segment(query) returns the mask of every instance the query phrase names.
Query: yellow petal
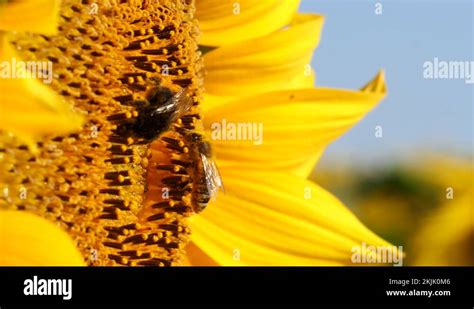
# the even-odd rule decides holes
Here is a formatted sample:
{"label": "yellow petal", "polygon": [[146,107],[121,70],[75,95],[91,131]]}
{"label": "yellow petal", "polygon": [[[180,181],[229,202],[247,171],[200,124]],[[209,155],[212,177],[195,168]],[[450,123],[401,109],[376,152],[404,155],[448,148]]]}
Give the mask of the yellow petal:
{"label": "yellow petal", "polygon": [[249,95],[277,90],[301,88],[311,88],[314,84],[314,73],[309,65],[314,50],[319,43],[324,17],[313,14],[298,14],[289,27],[263,37],[218,48],[208,53],[204,57],[207,74],[205,78],[206,91],[211,94],[216,95],[234,96]]}
{"label": "yellow petal", "polygon": [[58,227],[44,219],[30,213],[19,211],[5,211],[0,211],[0,266],[80,266],[85,265],[81,255],[68,235]]}
{"label": "yellow petal", "polygon": [[[204,120],[205,128],[209,136],[213,141],[214,151],[222,168],[239,168],[246,167],[273,170],[279,170],[298,169],[310,159],[316,160],[316,156],[331,142],[344,133],[355,124],[384,97],[386,92],[383,74],[379,73],[362,91],[351,91],[322,88],[279,91],[246,98],[241,98],[225,104],[216,106],[206,111]],[[250,123],[251,133],[248,125],[239,132],[238,125],[242,127]],[[308,175],[310,170],[298,173]]]}
{"label": "yellow petal", "polygon": [[216,202],[212,204],[200,215],[192,218],[192,241],[212,260],[221,265],[353,265],[351,258],[354,248],[366,245],[378,246],[390,252],[398,252],[394,247],[371,232],[346,208],[333,196],[312,182],[284,173],[251,172],[247,170],[230,171],[224,170],[223,177],[227,193],[219,195]]}
{"label": "yellow petal", "polygon": [[0,8],[0,30],[5,31],[20,31],[47,34],[56,34],[59,18],[60,0],[15,0],[7,3],[7,4]]}
{"label": "yellow petal", "polygon": [[294,175],[297,175],[301,177],[301,178],[305,178],[309,177],[319,161],[323,154],[324,153],[324,149],[323,148],[306,159],[306,161],[301,164],[295,166],[291,171]]}
{"label": "yellow petal", "polygon": [[275,31],[289,24],[297,10],[300,0],[241,0],[237,1],[233,0],[196,0],[196,17],[199,21],[201,33],[200,45],[219,46],[239,42],[263,36]]}
{"label": "yellow petal", "polygon": [[83,120],[78,114],[73,113],[69,104],[67,103],[49,87],[37,79],[26,76],[22,78],[11,78],[11,64],[21,62],[10,45],[4,37],[1,48],[0,61],[2,65],[0,68],[0,130],[9,131],[15,134],[26,142],[31,144],[36,138],[46,134],[53,134],[57,135],[71,132],[78,129],[82,126]]}
{"label": "yellow petal", "polygon": [[182,266],[219,266],[219,264],[210,257],[195,244],[191,241],[186,247],[185,251],[186,253],[186,258],[185,262]]}

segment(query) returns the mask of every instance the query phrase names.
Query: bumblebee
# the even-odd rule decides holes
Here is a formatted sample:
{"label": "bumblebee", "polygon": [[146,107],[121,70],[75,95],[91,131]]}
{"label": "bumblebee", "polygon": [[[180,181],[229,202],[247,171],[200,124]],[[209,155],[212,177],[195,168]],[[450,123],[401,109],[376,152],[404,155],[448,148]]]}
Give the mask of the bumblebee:
{"label": "bumblebee", "polygon": [[158,86],[149,96],[146,100],[137,100],[133,102],[137,112],[138,116],[121,125],[118,130],[118,134],[127,134],[132,136],[144,143],[148,143],[154,141],[163,133],[168,130],[172,123],[189,111],[193,105],[193,101],[189,96],[185,88],[175,93],[169,88],[162,86]]}

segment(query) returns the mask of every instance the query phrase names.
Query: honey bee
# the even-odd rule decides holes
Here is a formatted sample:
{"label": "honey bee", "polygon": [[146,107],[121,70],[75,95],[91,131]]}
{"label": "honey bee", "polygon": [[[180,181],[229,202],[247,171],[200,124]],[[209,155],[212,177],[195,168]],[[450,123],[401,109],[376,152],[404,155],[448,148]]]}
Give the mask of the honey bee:
{"label": "honey bee", "polygon": [[204,140],[201,134],[190,132],[185,137],[189,144],[189,153],[194,162],[196,162],[193,167],[194,185],[192,192],[192,206],[195,213],[198,213],[204,210],[211,199],[215,198],[220,188],[223,192],[224,190],[222,179],[216,164],[212,158],[212,151],[210,143]]}
{"label": "honey bee", "polygon": [[129,134],[137,138],[141,141],[147,143],[151,142],[158,138],[161,134],[168,130],[172,123],[189,111],[193,104],[192,100],[187,93],[186,89],[182,89],[175,93],[169,88],[162,86],[158,86],[152,92],[146,100],[137,100],[133,102],[138,113],[137,117],[122,125],[118,131],[119,134],[124,133]]}

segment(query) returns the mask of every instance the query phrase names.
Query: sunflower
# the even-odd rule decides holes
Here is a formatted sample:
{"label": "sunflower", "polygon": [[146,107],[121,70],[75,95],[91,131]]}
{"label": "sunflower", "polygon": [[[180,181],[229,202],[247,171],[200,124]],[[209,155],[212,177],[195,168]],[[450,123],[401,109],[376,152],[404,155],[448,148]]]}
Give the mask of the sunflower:
{"label": "sunflower", "polygon": [[[15,226],[27,224],[36,236],[36,228],[52,239],[54,234],[68,233],[77,249],[58,243],[63,265],[76,264],[78,249],[87,265],[136,265],[151,266],[174,265],[343,265],[351,264],[351,249],[364,243],[393,248],[361,224],[353,214],[332,195],[306,178],[327,145],[357,122],[385,96],[386,88],[382,72],[359,91],[314,87],[314,73],[308,65],[314,49],[318,44],[323,18],[317,15],[296,13],[299,1],[197,1],[195,6],[192,1],[108,1],[64,0],[60,6],[58,35],[39,35],[31,32],[27,23],[16,28],[28,32],[11,34],[3,47],[15,50],[22,59],[53,62],[55,75],[48,89],[86,119],[80,130],[70,133],[33,130],[22,138],[23,116],[16,115],[17,127],[2,127],[7,133],[0,135],[1,166],[3,195],[0,201],[2,225],[0,263],[37,264],[31,257],[32,253],[42,257],[43,264],[58,263],[58,256],[49,259],[46,252],[31,253],[28,234],[18,239]],[[157,140],[149,144],[141,143],[131,134],[118,134],[121,125],[138,117],[137,102],[146,98],[156,89],[157,81],[176,92],[185,87],[194,107]],[[183,130],[194,131],[210,138],[226,189],[201,214],[195,215],[192,206],[192,190],[197,184],[191,169],[197,161],[190,153],[191,146],[183,136]],[[264,129],[262,144],[249,140],[212,138],[215,124],[224,122],[236,124],[259,124]],[[11,30],[2,25],[21,21],[2,21],[20,8],[23,15],[45,1],[8,1],[0,16],[0,29]],[[37,91],[38,100],[24,100],[33,106],[44,106],[45,95]],[[36,153],[23,145],[25,140],[35,140]],[[17,259],[4,259],[3,252],[14,252]],[[25,211],[44,218],[22,218]]]}

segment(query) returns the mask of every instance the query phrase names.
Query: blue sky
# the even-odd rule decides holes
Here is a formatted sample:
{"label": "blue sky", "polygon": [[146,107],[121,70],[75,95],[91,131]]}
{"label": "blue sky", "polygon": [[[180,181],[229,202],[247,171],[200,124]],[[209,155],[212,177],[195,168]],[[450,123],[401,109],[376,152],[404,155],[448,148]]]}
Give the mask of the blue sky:
{"label": "blue sky", "polygon": [[[448,61],[473,61],[473,0],[446,0],[442,1],[400,0],[371,1],[367,0],[303,0],[300,11],[318,13],[325,16],[325,24],[321,43],[315,53],[312,64],[317,73],[317,84],[331,87],[356,89],[365,84],[381,68],[385,68],[389,95],[377,108],[347,134],[329,146],[321,164],[327,164],[338,159],[354,159],[368,163],[392,161],[407,155],[425,152],[441,152],[466,156],[472,153],[473,135],[473,84],[467,84],[461,79],[430,80],[423,78],[423,63],[437,58]],[[377,125],[383,126],[383,139],[376,138],[374,132]],[[382,15],[375,15],[375,3],[382,4]]]}

